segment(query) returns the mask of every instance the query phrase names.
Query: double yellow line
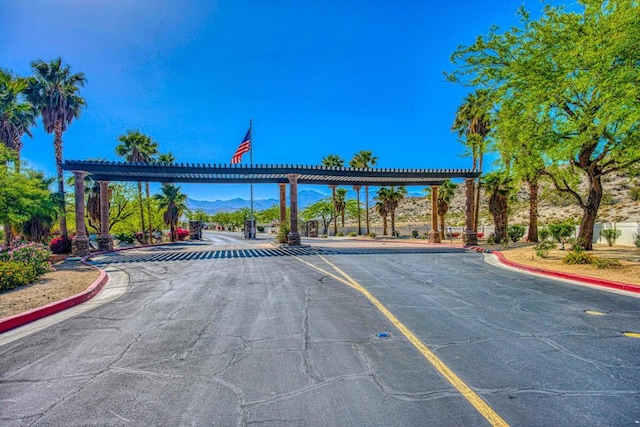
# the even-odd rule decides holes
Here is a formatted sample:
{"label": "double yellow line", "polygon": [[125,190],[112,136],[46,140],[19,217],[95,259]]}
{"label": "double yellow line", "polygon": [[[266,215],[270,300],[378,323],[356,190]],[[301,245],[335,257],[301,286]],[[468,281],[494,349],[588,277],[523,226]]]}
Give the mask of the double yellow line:
{"label": "double yellow line", "polygon": [[295,255],[290,255],[294,258],[304,264],[326,275],[359,291],[381,312],[391,321],[394,325],[436,369],[443,376],[455,387],[492,426],[508,426],[504,419],[498,415],[495,411],[448,367],[416,336],[401,322],[376,298],[371,293],[338,267],[321,255],[317,255],[343,277],[341,277],[331,272],[317,266]]}

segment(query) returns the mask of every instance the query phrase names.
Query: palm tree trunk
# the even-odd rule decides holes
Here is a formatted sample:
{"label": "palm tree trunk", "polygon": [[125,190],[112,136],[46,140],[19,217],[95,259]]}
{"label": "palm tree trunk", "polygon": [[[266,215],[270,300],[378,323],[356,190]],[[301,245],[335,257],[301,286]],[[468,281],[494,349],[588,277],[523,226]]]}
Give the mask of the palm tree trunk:
{"label": "palm tree trunk", "polygon": [[20,154],[22,146],[22,145],[21,141],[19,137],[15,137],[14,140],[14,144],[16,155],[16,157],[14,163],[15,173],[19,174],[21,170],[21,165]]}
{"label": "palm tree trunk", "polygon": [[390,211],[391,223],[391,232],[392,236],[395,236],[395,209],[393,209]]}
{"label": "palm tree trunk", "polygon": [[[480,203],[480,183],[481,177],[480,179],[480,175],[477,179],[476,195],[475,200],[475,204],[474,209],[475,207],[474,217],[473,230],[477,232],[478,228],[479,217]],[[483,157],[481,153],[478,160],[478,170],[482,175]]]}
{"label": "palm tree trunk", "polygon": [[63,156],[62,124],[59,120],[54,126],[54,147],[57,170],[57,178],[59,198],[58,202],[60,217],[60,232],[62,237],[68,237],[68,232],[66,219],[65,200],[64,183],[62,166]]}
{"label": "palm tree trunk", "polygon": [[383,216],[383,235],[387,236],[388,234],[387,219],[387,215]]}
{"label": "palm tree trunk", "polygon": [[355,188],[357,197],[357,206],[358,226],[358,230],[357,234],[359,235],[363,234],[361,232],[361,217],[360,198],[360,186],[357,186],[353,188]]}
{"label": "palm tree trunk", "polygon": [[147,239],[145,233],[145,229],[146,229],[145,225],[144,210],[143,199],[142,188],[142,184],[143,183],[139,182],[137,183],[138,187],[138,195],[140,211],[141,226],[142,232],[142,240],[143,244],[147,244]]}
{"label": "palm tree trunk", "polygon": [[152,216],[151,212],[150,195],[150,191],[149,182],[145,182],[146,198],[147,211],[148,219],[148,228],[149,236],[148,238],[150,243],[153,244],[152,225]]}
{"label": "palm tree trunk", "polygon": [[10,247],[11,245],[12,235],[11,228],[11,224],[7,223],[6,222],[3,226],[4,234],[4,243],[5,247]]}
{"label": "palm tree trunk", "polygon": [[369,187],[365,185],[365,206],[366,226],[366,234],[370,234],[369,210]]}
{"label": "palm tree trunk", "polygon": [[334,226],[334,236],[338,235],[337,234],[337,221],[336,202],[336,195],[335,191],[336,187],[335,186],[331,186],[332,192],[333,216]]}
{"label": "palm tree trunk", "polygon": [[441,241],[445,239],[445,217],[446,211],[443,210],[445,209],[439,209],[438,215],[439,213],[440,230],[439,230]]}
{"label": "palm tree trunk", "polygon": [[528,181],[529,185],[529,195],[530,199],[529,212],[529,219],[528,242],[539,242],[538,233],[538,179],[534,177]]}

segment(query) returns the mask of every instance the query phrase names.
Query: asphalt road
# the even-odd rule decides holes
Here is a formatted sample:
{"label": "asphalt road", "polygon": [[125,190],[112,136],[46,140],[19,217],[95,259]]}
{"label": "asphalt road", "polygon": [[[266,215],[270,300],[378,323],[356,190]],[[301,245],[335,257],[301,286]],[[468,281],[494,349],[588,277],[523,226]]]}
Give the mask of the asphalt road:
{"label": "asphalt road", "polygon": [[259,241],[239,241],[235,236],[207,233],[208,241],[114,253],[96,258],[96,263],[109,270],[116,288],[128,281],[126,291],[63,320],[50,320],[47,327],[0,341],[0,426],[44,425],[186,425],[461,426],[498,425],[501,420],[512,426],[640,425],[640,339],[624,336],[623,332],[640,332],[640,299],[517,273],[487,264],[482,254],[456,249],[318,239],[309,248],[285,251]]}

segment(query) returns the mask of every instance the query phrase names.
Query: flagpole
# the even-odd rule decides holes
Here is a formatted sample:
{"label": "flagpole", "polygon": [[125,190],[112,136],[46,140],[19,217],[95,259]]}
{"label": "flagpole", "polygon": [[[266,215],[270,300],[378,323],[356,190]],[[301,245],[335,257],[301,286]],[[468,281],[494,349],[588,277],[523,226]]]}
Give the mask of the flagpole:
{"label": "flagpole", "polygon": [[[251,212],[251,238],[254,239],[256,238],[255,233],[256,231],[254,215],[254,201],[253,182],[250,185],[251,208],[250,206]],[[252,132],[252,119],[250,119],[249,138],[250,136],[250,165],[252,168],[253,164],[252,155],[254,142]]]}

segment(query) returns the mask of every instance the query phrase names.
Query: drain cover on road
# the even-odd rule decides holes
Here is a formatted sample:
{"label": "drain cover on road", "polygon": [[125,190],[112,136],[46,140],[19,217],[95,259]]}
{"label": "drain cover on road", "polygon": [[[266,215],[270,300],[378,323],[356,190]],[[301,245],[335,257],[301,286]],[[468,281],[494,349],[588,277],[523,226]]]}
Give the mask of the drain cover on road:
{"label": "drain cover on road", "polygon": [[380,332],[375,335],[379,338],[388,338],[392,335],[388,332]]}

